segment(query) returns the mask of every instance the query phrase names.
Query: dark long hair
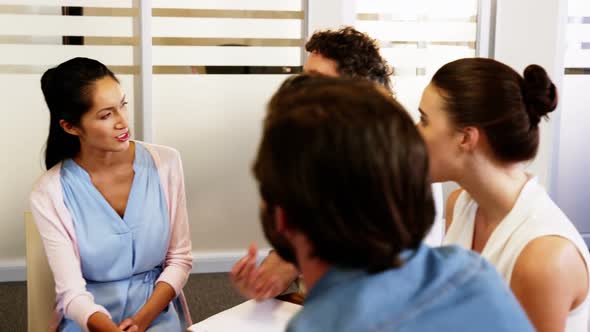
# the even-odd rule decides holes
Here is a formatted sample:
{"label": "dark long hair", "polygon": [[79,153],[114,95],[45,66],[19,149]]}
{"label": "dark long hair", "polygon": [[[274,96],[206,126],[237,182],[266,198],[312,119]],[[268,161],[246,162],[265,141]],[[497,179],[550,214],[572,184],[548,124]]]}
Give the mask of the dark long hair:
{"label": "dark long hair", "polygon": [[495,60],[483,58],[468,58],[454,61],[445,65],[436,72],[432,79],[432,84],[440,90],[446,104],[445,110],[453,124],[457,127],[475,126],[480,128],[487,136],[494,155],[502,162],[518,162],[530,160],[536,155],[539,143],[539,122],[556,108],[558,99],[556,88],[544,69],[537,65],[529,65],[521,75],[508,66]]}
{"label": "dark long hair", "polygon": [[92,59],[78,57],[74,58],[46,71],[41,78],[41,88],[50,113],[50,124],[45,153],[45,163],[47,170],[65,159],[74,157],[80,151],[80,142],[78,137],[66,133],[60,125],[60,121],[64,120],[73,125],[79,125],[81,117],[92,107],[92,98],[93,86],[96,81],[106,77],[110,77],[118,82],[116,76],[104,64]]}

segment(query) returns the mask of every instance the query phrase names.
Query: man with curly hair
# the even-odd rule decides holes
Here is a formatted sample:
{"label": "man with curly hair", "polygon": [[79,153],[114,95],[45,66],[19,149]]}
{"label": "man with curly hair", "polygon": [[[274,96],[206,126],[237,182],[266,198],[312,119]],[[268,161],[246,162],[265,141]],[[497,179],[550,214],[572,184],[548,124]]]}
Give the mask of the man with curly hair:
{"label": "man with curly hair", "polygon": [[315,32],[306,44],[305,48],[309,55],[304,67],[304,72],[311,74],[317,74],[325,76],[356,78],[369,80],[379,84],[391,92],[391,82],[390,77],[393,73],[392,69],[381,55],[377,41],[366,34],[358,31],[352,27],[344,27],[337,30],[323,30]]}
{"label": "man with curly hair", "polygon": [[[392,94],[390,77],[393,72],[387,62],[381,55],[376,40],[352,27],[344,27],[336,30],[321,30],[314,33],[305,45],[306,50],[309,54],[303,69],[306,74],[334,77],[340,77],[369,80],[379,85]],[[261,300],[277,296],[287,289],[299,275],[299,271],[293,264],[286,262],[272,250],[268,256],[261,265],[257,267],[257,248],[253,243],[249,248],[247,254],[235,264],[230,273],[231,280],[235,288],[245,297]]]}

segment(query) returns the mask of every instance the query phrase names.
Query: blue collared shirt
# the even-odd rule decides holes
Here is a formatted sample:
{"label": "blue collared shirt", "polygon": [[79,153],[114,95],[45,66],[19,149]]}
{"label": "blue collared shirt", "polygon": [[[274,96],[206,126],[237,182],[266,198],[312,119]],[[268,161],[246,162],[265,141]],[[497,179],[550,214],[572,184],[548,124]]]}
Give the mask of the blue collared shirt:
{"label": "blue collared shirt", "polygon": [[402,253],[405,263],[400,267],[373,274],[360,270],[332,268],[319,280],[309,292],[303,308],[289,323],[287,332],[372,331],[494,331],[534,331],[526,315],[502,279],[492,266],[478,255],[455,246],[432,248],[422,244],[416,251]]}

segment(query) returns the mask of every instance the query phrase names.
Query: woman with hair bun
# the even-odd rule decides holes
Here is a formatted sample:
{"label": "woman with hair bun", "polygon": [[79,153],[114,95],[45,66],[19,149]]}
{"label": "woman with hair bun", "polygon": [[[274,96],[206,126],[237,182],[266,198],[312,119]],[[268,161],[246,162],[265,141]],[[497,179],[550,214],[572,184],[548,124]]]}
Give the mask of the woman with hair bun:
{"label": "woman with hair bun", "polygon": [[418,126],[428,146],[430,159],[430,173],[434,182],[455,181],[462,187],[451,194],[447,202],[445,244],[456,244],[478,252],[495,266],[509,285],[538,331],[587,331],[589,312],[589,255],[587,246],[573,224],[552,200],[534,176],[524,170],[524,164],[535,157],[539,144],[539,122],[557,107],[557,90],[544,69],[537,65],[529,65],[522,76],[511,68],[495,60],[479,58],[470,58],[451,62],[438,70],[424,92],[420,105],[421,120]]}

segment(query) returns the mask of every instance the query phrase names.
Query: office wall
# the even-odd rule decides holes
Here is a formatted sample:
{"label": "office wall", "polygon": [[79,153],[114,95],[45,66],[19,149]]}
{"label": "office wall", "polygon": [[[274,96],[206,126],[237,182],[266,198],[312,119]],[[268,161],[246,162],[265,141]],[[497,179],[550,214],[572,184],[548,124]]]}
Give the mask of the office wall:
{"label": "office wall", "polygon": [[[420,1],[425,7],[408,5],[403,1],[370,1],[330,0],[341,5],[341,10],[331,14],[325,1],[265,0],[250,1],[152,0],[153,14],[148,22],[150,29],[151,93],[148,97],[151,142],[173,146],[181,152],[184,162],[192,237],[196,256],[196,271],[227,268],[250,241],[265,242],[258,224],[258,200],[255,185],[250,175],[250,166],[260,134],[260,126],[266,101],[286,75],[298,70],[304,60],[303,42],[314,27],[322,27],[324,21],[352,24],[380,39],[385,55],[398,71],[393,80],[397,97],[415,115],[421,92],[436,69],[446,62],[456,58],[477,55],[477,0],[464,0],[452,2],[457,10],[437,7],[438,1]],[[140,35],[135,25],[138,13],[137,1],[125,0],[26,0],[0,2],[0,96],[4,107],[0,146],[5,153],[0,166],[3,188],[0,193],[0,280],[7,280],[5,272],[24,271],[24,227],[22,215],[28,208],[27,197],[34,179],[42,173],[42,150],[47,131],[48,115],[39,86],[39,78],[45,69],[74,56],[94,57],[112,67],[119,76],[131,100],[132,114],[143,115],[136,96],[140,66],[137,57]],[[61,16],[61,6],[86,6],[82,17]],[[84,35],[84,45],[63,45],[61,36]],[[313,22],[305,21],[307,10],[314,11]],[[338,16],[334,21],[327,20],[333,14]],[[438,207],[442,211],[442,200],[438,199]]]}
{"label": "office wall", "polygon": [[[44,171],[43,158],[43,148],[48,130],[49,113],[44,102],[40,87],[40,78],[44,70],[74,56],[87,56],[96,58],[114,67],[129,98],[134,99],[132,45],[114,45],[110,43],[89,46],[63,45],[61,36],[77,35],[123,38],[132,36],[131,16],[123,17],[70,17],[62,16],[60,4],[66,1],[56,1],[32,0],[30,1],[4,1],[0,3],[0,97],[2,108],[2,121],[0,121],[0,148],[2,152],[0,165],[0,281],[22,275],[25,251],[24,220],[24,212],[28,210],[28,195],[36,178]],[[95,6],[102,5],[97,1],[93,1]]]}
{"label": "office wall", "polygon": [[557,153],[558,157],[555,197],[558,204],[575,224],[589,243],[590,236],[590,181],[590,149],[587,145],[590,140],[590,21],[590,2],[585,0],[569,0],[565,56],[565,73],[561,97],[562,111],[559,132],[560,139]]}
{"label": "office wall", "polygon": [[[567,11],[567,2],[558,0],[535,1],[531,0],[514,1],[508,0],[497,0],[497,11],[494,58],[509,65],[522,74],[528,64],[537,64],[543,66],[555,83],[560,92],[562,88],[565,41],[565,27]],[[560,105],[556,111],[550,114],[550,121],[542,121],[540,127],[541,139],[537,157],[527,165],[529,171],[537,175],[541,184],[545,186],[552,194],[554,190],[554,177],[552,173],[555,169],[554,163],[557,159],[555,142],[560,138],[556,133],[564,105]]]}

